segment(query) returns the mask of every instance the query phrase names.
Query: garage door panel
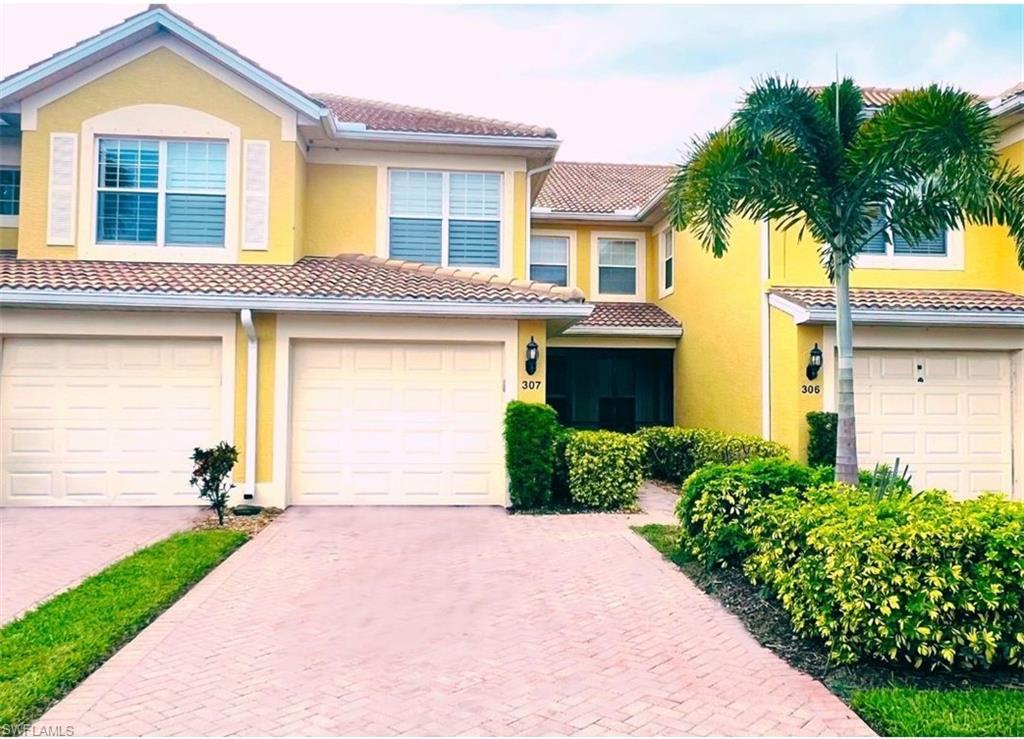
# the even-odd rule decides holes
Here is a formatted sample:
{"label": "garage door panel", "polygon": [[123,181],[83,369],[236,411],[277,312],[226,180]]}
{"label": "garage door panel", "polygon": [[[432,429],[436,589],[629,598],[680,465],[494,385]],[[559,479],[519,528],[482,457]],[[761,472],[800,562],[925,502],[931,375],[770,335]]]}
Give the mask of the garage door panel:
{"label": "garage door panel", "polygon": [[469,344],[358,342],[298,342],[294,349],[291,489],[293,502],[311,504],[504,504],[503,472],[501,452],[502,380],[501,345]]}
{"label": "garage door panel", "polygon": [[221,378],[219,340],[154,338],[11,338],[5,339],[0,381],[0,452],[2,456],[2,498],[8,503],[53,505],[80,504],[194,504],[197,496],[188,483],[191,469],[188,459],[194,447],[215,444],[220,438]]}
{"label": "garage door panel", "polygon": [[910,467],[915,488],[945,488],[962,497],[993,489],[1011,491],[1011,405],[1008,354],[997,352],[917,352],[861,350],[862,377],[856,383],[859,461],[862,467],[871,468],[877,463],[892,463],[897,456]]}

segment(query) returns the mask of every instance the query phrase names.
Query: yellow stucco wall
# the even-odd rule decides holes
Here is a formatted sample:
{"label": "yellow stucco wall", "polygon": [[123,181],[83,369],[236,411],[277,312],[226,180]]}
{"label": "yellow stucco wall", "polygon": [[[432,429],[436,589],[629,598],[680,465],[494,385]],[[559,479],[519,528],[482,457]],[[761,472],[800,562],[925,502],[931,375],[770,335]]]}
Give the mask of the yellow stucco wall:
{"label": "yellow stucco wall", "polygon": [[[546,398],[547,336],[547,329],[546,322],[542,320],[520,320],[518,324],[518,340],[517,379],[516,397],[520,400],[526,402],[545,402]],[[532,339],[539,345],[539,357],[537,370],[534,375],[528,375],[525,368],[526,352],[526,345]]]}
{"label": "yellow stucco wall", "polygon": [[10,250],[17,248],[18,240],[18,228],[0,228],[0,249]]}
{"label": "yellow stucco wall", "polygon": [[310,255],[331,256],[344,252],[376,254],[377,166],[322,164],[307,164],[307,195],[305,207],[306,235],[304,254]]}
{"label": "yellow stucco wall", "polygon": [[[805,415],[812,410],[820,410],[823,406],[823,373],[813,381],[807,380],[806,369],[810,351],[815,343],[822,344],[823,327],[809,325],[797,326],[789,315],[775,308],[770,308],[770,322],[771,360],[770,364],[771,438],[787,446],[794,458],[805,461],[809,431]],[[825,365],[831,365],[832,357],[825,357]],[[821,372],[833,371],[832,366],[825,366]]]}
{"label": "yellow stucco wall", "polygon": [[714,428],[730,432],[759,434],[761,430],[760,301],[761,292],[758,224],[740,220],[734,226],[729,252],[719,260],[703,249],[691,232],[676,233],[674,240],[674,292],[655,303],[679,319],[683,326],[683,335],[676,352],[675,417],[676,425]]}
{"label": "yellow stucco wall", "polygon": [[[56,132],[81,133],[83,122],[99,114],[128,106],[144,104],[168,104],[199,110],[239,126],[242,139],[270,140],[271,181],[270,246],[267,252],[243,251],[239,260],[246,262],[291,262],[295,254],[297,149],[294,142],[282,140],[280,119],[241,93],[195,66],[169,49],[159,48],[39,108],[36,130],[24,131],[22,137],[21,213],[19,219],[19,255],[26,258],[75,258],[77,248],[46,246],[46,219],[50,134]],[[77,198],[90,197],[89,193],[77,192]]]}

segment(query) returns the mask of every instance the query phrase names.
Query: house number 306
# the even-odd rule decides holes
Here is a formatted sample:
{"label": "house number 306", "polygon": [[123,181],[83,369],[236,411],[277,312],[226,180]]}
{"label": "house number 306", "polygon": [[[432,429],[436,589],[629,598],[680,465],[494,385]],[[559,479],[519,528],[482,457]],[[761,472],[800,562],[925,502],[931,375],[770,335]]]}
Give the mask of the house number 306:
{"label": "house number 306", "polygon": [[821,394],[821,389],[820,385],[811,385],[805,384],[801,386],[801,390],[802,394]]}
{"label": "house number 306", "polygon": [[533,390],[538,389],[542,386],[542,381],[538,380],[523,380],[521,385],[522,389],[527,390]]}

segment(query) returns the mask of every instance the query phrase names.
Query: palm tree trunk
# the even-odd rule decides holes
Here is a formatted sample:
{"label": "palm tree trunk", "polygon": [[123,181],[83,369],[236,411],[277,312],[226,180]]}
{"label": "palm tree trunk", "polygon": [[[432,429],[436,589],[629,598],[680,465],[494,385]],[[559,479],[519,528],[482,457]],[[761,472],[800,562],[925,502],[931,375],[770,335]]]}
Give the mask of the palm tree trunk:
{"label": "palm tree trunk", "polygon": [[850,265],[842,259],[838,259],[835,272],[836,304],[836,323],[838,350],[837,373],[838,413],[835,481],[855,485],[858,481],[858,472],[854,399],[853,354],[853,326],[850,304],[849,283]]}

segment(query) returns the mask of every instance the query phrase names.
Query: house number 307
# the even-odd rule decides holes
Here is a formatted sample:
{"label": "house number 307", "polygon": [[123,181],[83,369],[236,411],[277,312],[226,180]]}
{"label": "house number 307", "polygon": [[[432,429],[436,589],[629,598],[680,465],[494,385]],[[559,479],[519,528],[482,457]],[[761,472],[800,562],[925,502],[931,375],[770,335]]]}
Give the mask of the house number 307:
{"label": "house number 307", "polygon": [[820,385],[813,385],[803,384],[801,387],[802,394],[821,394],[821,389]]}
{"label": "house number 307", "polygon": [[538,389],[542,386],[542,381],[538,380],[523,380],[521,385],[522,389],[527,390],[533,390]]}

